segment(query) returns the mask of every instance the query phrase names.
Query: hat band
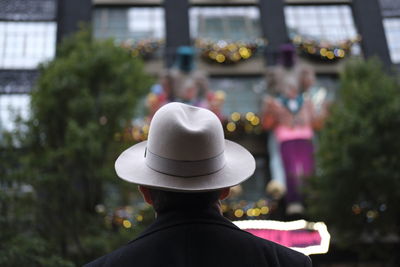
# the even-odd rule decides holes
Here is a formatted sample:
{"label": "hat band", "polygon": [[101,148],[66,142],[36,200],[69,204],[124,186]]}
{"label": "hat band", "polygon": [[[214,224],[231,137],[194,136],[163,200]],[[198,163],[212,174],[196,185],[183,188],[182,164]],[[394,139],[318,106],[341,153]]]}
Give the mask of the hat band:
{"label": "hat band", "polygon": [[158,172],[170,175],[184,177],[190,177],[206,175],[216,172],[220,170],[224,167],[225,163],[225,157],[223,152],[215,157],[203,160],[195,161],[184,161],[174,160],[162,157],[155,154],[150,151],[146,148],[145,158],[146,165],[150,168]]}

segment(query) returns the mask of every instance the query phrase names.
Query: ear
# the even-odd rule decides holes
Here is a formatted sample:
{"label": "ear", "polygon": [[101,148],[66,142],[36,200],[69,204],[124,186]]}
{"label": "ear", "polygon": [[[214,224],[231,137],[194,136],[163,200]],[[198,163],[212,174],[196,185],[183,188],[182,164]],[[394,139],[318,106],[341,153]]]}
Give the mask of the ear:
{"label": "ear", "polygon": [[223,188],[221,191],[221,193],[219,197],[220,200],[224,200],[225,199],[229,196],[230,192],[230,187],[226,188]]}
{"label": "ear", "polygon": [[140,192],[142,195],[142,196],[146,203],[150,204],[151,206],[153,203],[153,201],[151,197],[149,189],[143,186],[139,185],[138,188]]}

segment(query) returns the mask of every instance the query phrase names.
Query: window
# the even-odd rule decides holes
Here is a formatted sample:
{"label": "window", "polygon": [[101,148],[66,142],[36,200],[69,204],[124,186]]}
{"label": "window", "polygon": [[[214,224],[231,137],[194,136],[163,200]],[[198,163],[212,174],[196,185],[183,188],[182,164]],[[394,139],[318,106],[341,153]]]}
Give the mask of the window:
{"label": "window", "polygon": [[14,120],[19,114],[23,119],[27,119],[29,114],[30,99],[30,95],[24,94],[0,94],[0,132],[4,130],[10,131],[15,128]]}
{"label": "window", "polygon": [[191,38],[202,38],[214,40],[244,41],[249,40],[253,40],[262,36],[259,21],[260,16],[258,8],[254,7],[192,7],[189,12],[190,26]]}
{"label": "window", "polygon": [[96,8],[94,12],[94,34],[96,38],[102,39],[111,37],[116,39],[119,43],[130,39],[136,40],[151,39],[163,39],[165,36],[164,9],[157,7],[135,7],[133,8]]}
{"label": "window", "polygon": [[55,54],[56,38],[56,23],[52,22],[0,22],[0,68],[7,69],[35,69],[39,63],[53,58]]}
{"label": "window", "polygon": [[[210,88],[214,91],[220,90],[225,92],[225,101],[222,112],[225,117],[230,119],[235,112],[237,112],[241,114],[243,118],[251,112],[257,115],[260,113],[263,96],[265,92],[265,77],[256,76],[252,77],[210,77]],[[252,179],[249,179],[242,184],[243,193],[238,197],[241,199],[256,201],[265,196],[265,188],[268,178],[266,157],[267,149],[264,135],[256,135],[252,137],[252,147],[248,149],[255,155],[256,165],[256,169]],[[261,134],[261,126],[258,133],[256,134]],[[240,143],[239,139],[235,141]]]}
{"label": "window", "polygon": [[[350,7],[346,5],[329,5],[325,6],[285,6],[285,16],[290,36],[293,37],[299,35],[322,41],[327,41],[335,43],[341,41],[355,38],[357,34]],[[356,54],[360,52],[354,51],[352,52]],[[360,49],[356,47],[356,51]]]}
{"label": "window", "polygon": [[383,21],[387,40],[391,57],[392,62],[398,64],[396,63],[400,63],[400,18],[385,18]]}
{"label": "window", "polygon": [[261,104],[262,96],[265,86],[265,80],[261,77],[242,77],[238,78],[236,77],[232,78],[228,77],[216,77],[210,79],[210,88],[215,91],[218,90],[224,91],[226,95],[225,98],[225,103],[223,109],[223,115],[229,117],[232,113],[237,112],[244,114],[248,112],[259,113]]}
{"label": "window", "polygon": [[386,17],[399,17],[400,15],[400,1],[396,0],[379,0],[382,13],[383,16]]}
{"label": "window", "polygon": [[38,76],[38,71],[34,70],[6,70],[2,69],[4,70],[0,70],[0,94],[14,94],[29,93],[33,87],[36,80]]}
{"label": "window", "polygon": [[[251,178],[247,180],[242,183],[243,194],[240,198],[248,200],[255,201],[266,198],[265,189],[267,184],[269,180],[268,169],[268,164],[266,155],[254,155],[256,163],[256,168],[254,173]],[[259,145],[264,145],[263,149],[267,152],[267,147],[265,143],[261,142],[260,141]],[[260,137],[263,138],[264,136]]]}
{"label": "window", "polygon": [[317,75],[315,85],[309,90],[310,97],[314,105],[315,112],[319,113],[323,109],[323,105],[327,103],[331,103],[335,100],[336,96],[339,86],[339,81],[337,75],[327,75],[322,74]]}
{"label": "window", "polygon": [[7,21],[50,21],[55,20],[56,14],[57,0],[2,0],[0,3],[0,20]]}

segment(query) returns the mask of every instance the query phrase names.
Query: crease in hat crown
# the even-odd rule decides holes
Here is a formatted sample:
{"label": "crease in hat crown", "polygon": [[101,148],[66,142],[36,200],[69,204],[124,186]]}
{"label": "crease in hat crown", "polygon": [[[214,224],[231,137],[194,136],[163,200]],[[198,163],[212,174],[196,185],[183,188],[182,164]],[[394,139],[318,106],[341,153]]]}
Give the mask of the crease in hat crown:
{"label": "crease in hat crown", "polygon": [[148,151],[160,157],[172,160],[181,161],[201,161],[217,157],[223,153],[225,148],[224,134],[222,126],[217,116],[212,112],[203,108],[199,108],[180,103],[171,103],[162,107],[156,112],[150,125],[147,147]]}

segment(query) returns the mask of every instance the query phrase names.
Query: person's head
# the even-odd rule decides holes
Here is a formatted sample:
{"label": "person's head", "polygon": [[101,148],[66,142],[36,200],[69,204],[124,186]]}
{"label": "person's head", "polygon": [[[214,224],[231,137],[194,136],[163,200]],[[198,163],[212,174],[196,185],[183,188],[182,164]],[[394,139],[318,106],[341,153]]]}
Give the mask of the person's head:
{"label": "person's head", "polygon": [[196,100],[198,97],[198,93],[199,91],[197,86],[193,79],[187,79],[184,83],[181,90],[182,90],[180,93],[180,98],[184,100],[190,102],[188,101]]}
{"label": "person's head", "polygon": [[[180,103],[169,103],[160,108],[155,114],[150,125],[148,140],[137,144],[127,149],[116,159],[115,168],[118,176],[127,181],[140,185],[146,201],[154,204],[156,201],[156,209],[163,205],[166,196],[170,203],[183,203],[185,199],[193,203],[203,203],[207,205],[227,196],[229,192],[229,188],[238,184],[249,178],[255,171],[255,161],[253,156],[244,148],[238,144],[224,139],[224,132],[221,122],[214,113],[206,109],[195,107]],[[159,188],[148,190],[143,188]],[[168,204],[169,207],[176,204]]]}
{"label": "person's head", "polygon": [[211,207],[218,207],[219,201],[228,197],[231,188],[226,188],[218,190],[206,192],[197,192],[193,193],[183,192],[178,192],[168,191],[141,186],[139,186],[139,190],[142,195],[144,200],[149,204],[153,206],[154,210],[158,213],[164,212],[172,210],[189,210],[189,211],[205,209]]}
{"label": "person's head", "polygon": [[298,79],[295,79],[297,78],[290,76],[288,76],[283,79],[283,95],[288,98],[290,98],[292,99],[297,97],[299,93],[299,88]]}

